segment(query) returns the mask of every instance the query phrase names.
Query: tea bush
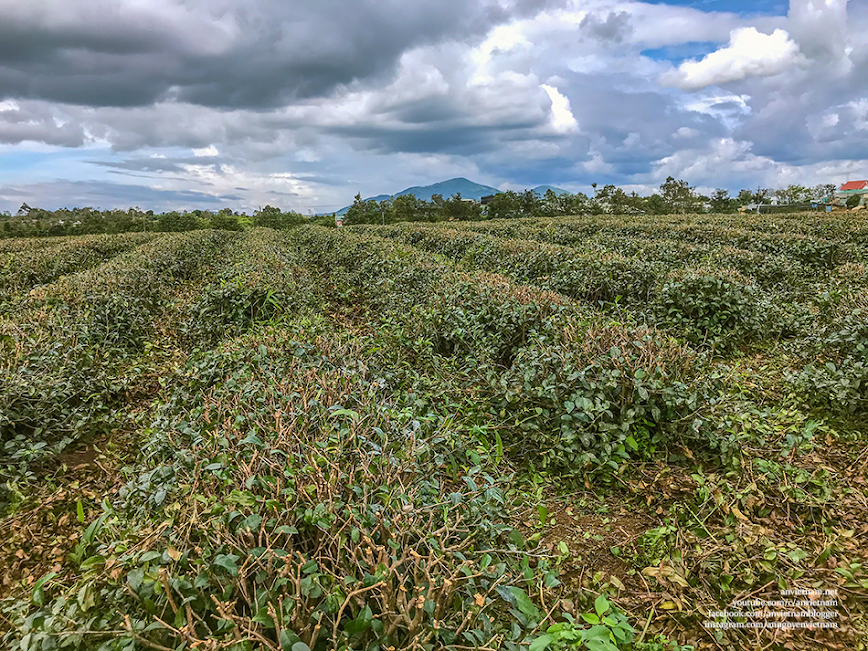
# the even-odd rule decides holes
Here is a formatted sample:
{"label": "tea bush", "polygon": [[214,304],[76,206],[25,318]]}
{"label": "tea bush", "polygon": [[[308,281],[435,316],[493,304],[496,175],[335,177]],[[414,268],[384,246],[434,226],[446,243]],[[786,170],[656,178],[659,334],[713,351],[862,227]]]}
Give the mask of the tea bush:
{"label": "tea bush", "polygon": [[299,256],[292,252],[284,235],[271,229],[255,229],[247,233],[224,268],[216,271],[218,278],[207,283],[196,298],[184,307],[185,317],[181,325],[181,332],[195,344],[211,346],[228,336],[238,335],[254,322],[267,320],[312,302],[318,294],[317,285],[300,262]]}
{"label": "tea bush", "polygon": [[[605,468],[637,440],[625,443],[635,425],[646,423],[658,434],[655,444],[662,448],[672,439],[689,433],[694,423],[678,422],[697,408],[701,393],[696,381],[700,365],[689,352],[658,331],[614,324],[607,326],[562,295],[517,285],[492,274],[458,274],[447,269],[428,266],[424,284],[419,284],[417,275],[426,269],[416,253],[384,243],[377,249],[374,237],[344,236],[345,247],[332,249],[328,267],[333,272],[348,264],[356,273],[342,276],[356,300],[373,302],[388,328],[396,330],[397,344],[413,352],[415,366],[439,367],[448,359],[465,373],[465,382],[491,405],[491,411],[480,413],[480,419],[499,422],[512,431],[521,456],[532,450],[541,455],[542,465],[583,468],[595,458]],[[323,250],[314,240],[321,236],[325,243],[342,236],[320,231],[306,233],[308,249]],[[613,345],[601,349],[587,342],[607,342]],[[357,255],[361,247],[372,248],[364,255]],[[628,450],[643,455],[637,444]],[[410,307],[399,296],[411,296]],[[440,279],[432,280],[436,269]]]}
{"label": "tea bush", "polygon": [[791,375],[797,390],[808,403],[820,408],[843,414],[859,415],[868,413],[868,312],[857,308],[835,320],[820,332],[815,334],[812,341],[814,360],[810,361],[800,373]]}
{"label": "tea bush", "polygon": [[735,274],[712,274],[702,270],[687,270],[670,276],[662,283],[654,303],[658,324],[674,328],[692,344],[717,348],[724,350],[760,335],[762,331],[761,315],[757,312],[757,297],[753,287]]}
{"label": "tea bush", "polygon": [[68,592],[49,591],[20,621],[21,636],[11,639],[11,648],[62,643],[67,648],[115,648],[116,644],[179,649],[189,644],[235,649],[239,639],[253,640],[263,648],[421,648],[515,637],[498,602],[496,588],[524,580],[496,552],[509,544],[501,482],[472,467],[461,481],[452,480],[431,456],[444,432],[415,430],[409,415],[389,409],[389,392],[372,381],[377,370],[343,342],[322,342],[328,352],[309,342],[289,339],[284,331],[190,358],[184,371],[185,381],[155,413],[146,453],[149,468],[126,486],[123,509],[109,508],[82,547],[79,578]]}
{"label": "tea bush", "polygon": [[[660,268],[655,265],[604,252],[599,249],[579,252],[571,248],[536,244],[521,240],[505,240],[483,235],[472,236],[456,231],[433,227],[418,227],[401,235],[401,239],[414,246],[449,257],[467,268],[502,273],[519,282],[527,282],[593,304],[612,302],[621,299],[638,302],[646,300]],[[386,233],[396,234],[400,231],[393,230]]]}
{"label": "tea bush", "polygon": [[703,425],[698,407],[709,389],[699,382],[699,360],[662,334],[653,330],[569,322],[560,324],[571,335],[548,341],[542,340],[521,350],[510,368],[490,381],[498,388],[493,406],[514,420],[522,438],[521,445],[525,452],[538,451],[543,466],[581,473],[603,469],[616,469],[621,461],[630,457],[650,458],[673,443],[698,433]]}
{"label": "tea bush", "polygon": [[132,233],[120,235],[87,236],[72,238],[63,242],[56,241],[55,246],[38,246],[0,256],[0,302],[7,300],[38,285],[49,283],[66,274],[76,273],[105,261],[118,254],[155,239],[156,235],[144,233]]}
{"label": "tea bush", "polygon": [[30,456],[32,449],[60,451],[72,441],[110,426],[113,405],[119,402],[139,374],[135,360],[153,334],[153,325],[172,296],[177,282],[190,279],[234,237],[217,231],[177,235],[146,244],[100,265],[38,288],[17,305],[0,327],[9,354],[0,358],[0,437],[6,458],[16,459]]}

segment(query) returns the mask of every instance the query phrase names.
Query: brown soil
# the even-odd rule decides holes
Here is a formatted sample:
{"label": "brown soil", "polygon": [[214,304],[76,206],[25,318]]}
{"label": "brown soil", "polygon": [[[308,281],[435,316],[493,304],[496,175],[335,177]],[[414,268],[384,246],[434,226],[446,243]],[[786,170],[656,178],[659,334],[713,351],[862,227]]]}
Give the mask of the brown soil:
{"label": "brown soil", "polygon": [[[112,458],[100,453],[92,443],[82,449],[64,452],[49,473],[46,467],[36,487],[31,489],[27,500],[11,513],[0,521],[0,566],[3,570],[0,580],[0,598],[24,594],[37,579],[49,572],[55,572],[62,576],[75,570],[69,562],[68,555],[75,549],[86,526],[101,514],[100,504],[104,498],[113,494],[120,488],[121,482]],[[78,503],[83,509],[84,522],[79,522]]]}

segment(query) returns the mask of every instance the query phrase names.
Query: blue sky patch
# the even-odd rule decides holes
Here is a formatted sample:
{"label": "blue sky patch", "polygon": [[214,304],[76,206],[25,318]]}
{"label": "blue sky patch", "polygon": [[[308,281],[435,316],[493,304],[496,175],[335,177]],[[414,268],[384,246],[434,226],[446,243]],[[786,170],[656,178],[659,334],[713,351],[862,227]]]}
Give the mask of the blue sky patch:
{"label": "blue sky patch", "polygon": [[690,7],[705,12],[731,12],[746,15],[786,15],[789,2],[778,0],[670,0],[666,1],[660,0],[644,0],[650,4],[663,4]]}
{"label": "blue sky patch", "polygon": [[704,42],[692,42],[680,44],[672,46],[642,50],[640,54],[654,60],[663,61],[668,61],[676,65],[688,59],[700,59],[706,55],[720,48],[724,44],[713,42]]}

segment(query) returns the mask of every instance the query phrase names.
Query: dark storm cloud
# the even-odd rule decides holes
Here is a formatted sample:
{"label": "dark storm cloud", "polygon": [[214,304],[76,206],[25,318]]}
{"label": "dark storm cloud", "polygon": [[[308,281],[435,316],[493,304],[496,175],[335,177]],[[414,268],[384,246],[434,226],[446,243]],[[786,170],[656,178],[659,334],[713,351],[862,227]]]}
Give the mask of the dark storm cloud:
{"label": "dark storm cloud", "polygon": [[0,0],[0,98],[25,98],[94,106],[143,106],[167,99],[212,107],[268,109],[298,98],[322,96],[353,81],[389,74],[405,49],[450,38],[461,40],[482,37],[495,24],[556,4],[555,0],[509,2],[452,0],[349,2],[342,0],[300,0],[284,4],[255,0],[245,3],[164,0],[147,5],[114,0],[30,3]]}
{"label": "dark storm cloud", "polygon": [[439,129],[431,128],[381,128],[368,126],[360,127],[338,127],[331,129],[333,134],[346,137],[357,144],[359,149],[380,153],[408,152],[413,153],[430,153],[434,152],[458,155],[470,155],[492,150],[494,130],[476,125],[468,126],[450,126]]}
{"label": "dark storm cloud", "polygon": [[90,161],[91,164],[116,170],[124,170],[136,172],[174,172],[179,173],[184,172],[189,165],[219,165],[220,161],[218,157],[203,156],[201,157],[190,157],[168,158],[161,157],[141,158],[132,158],[116,161]]}
{"label": "dark storm cloud", "polygon": [[0,110],[0,143],[16,144],[27,141],[40,142],[52,145],[68,147],[75,147],[83,145],[85,141],[85,135],[84,130],[80,123],[58,120],[49,106],[32,106],[27,108],[17,107]]}
{"label": "dark storm cloud", "polygon": [[600,41],[618,43],[622,42],[633,31],[630,14],[625,11],[612,11],[604,18],[602,14],[589,13],[581,20],[580,29],[584,34]]}

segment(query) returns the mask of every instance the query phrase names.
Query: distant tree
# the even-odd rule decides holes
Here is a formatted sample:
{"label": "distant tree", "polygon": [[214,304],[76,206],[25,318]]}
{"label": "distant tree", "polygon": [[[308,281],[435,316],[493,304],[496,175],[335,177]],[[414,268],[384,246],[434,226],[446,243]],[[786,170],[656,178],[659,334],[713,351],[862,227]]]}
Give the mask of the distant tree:
{"label": "distant tree", "polygon": [[374,223],[378,223],[382,224],[395,222],[392,201],[390,198],[379,202],[373,201],[374,207],[372,212]]}
{"label": "distant tree", "polygon": [[736,198],[736,202],[739,207],[754,203],[754,194],[751,190],[745,189],[741,189],[739,193]]}
{"label": "distant tree", "polygon": [[802,185],[792,184],[786,190],[784,196],[788,204],[798,204],[810,202],[814,191],[810,188]]}
{"label": "distant tree", "polygon": [[[595,197],[590,197],[586,205],[586,209],[585,214],[595,215],[599,215],[604,213],[606,207],[601,204],[598,200],[595,192]],[[596,191],[596,184],[592,184],[592,188],[593,186]]]}
{"label": "distant tree", "polygon": [[574,215],[587,214],[589,210],[589,200],[588,196],[580,192],[580,193],[568,195],[562,195],[558,198],[563,202],[563,214],[570,215]]}
{"label": "distant tree", "polygon": [[809,202],[814,190],[800,185],[791,185],[787,187],[772,191],[772,195],[779,205],[789,205]]}
{"label": "distant tree", "polygon": [[457,193],[443,202],[443,214],[446,219],[453,219],[462,221],[479,220],[482,216],[482,206],[476,201],[463,199],[460,193]]}
{"label": "distant tree", "polygon": [[425,214],[424,206],[427,202],[418,198],[412,194],[406,194],[394,198],[391,203],[392,221],[421,221],[428,217]]}
{"label": "distant tree", "polygon": [[306,223],[304,215],[292,211],[284,212],[273,206],[268,205],[254,212],[253,223],[256,226],[267,227],[280,230],[287,229]]}
{"label": "distant tree", "polygon": [[379,203],[374,200],[363,200],[360,194],[357,194],[352,205],[348,210],[344,217],[344,223],[348,225],[370,223],[380,223],[383,217]]}
{"label": "distant tree", "polygon": [[831,200],[834,196],[838,186],[831,184],[819,184],[813,188],[813,194],[812,198],[819,200]]}
{"label": "distant tree", "polygon": [[687,181],[681,180],[677,180],[670,175],[660,186],[660,194],[671,213],[682,213],[693,212],[699,208],[699,202],[693,190],[689,185]]}
{"label": "distant tree", "polygon": [[527,189],[519,194],[519,208],[522,215],[526,217],[537,216],[541,213],[542,205],[540,196],[533,189]]}
{"label": "distant tree", "polygon": [[647,212],[645,204],[647,199],[639,196],[636,192],[627,193],[621,188],[607,183],[603,188],[596,188],[595,201],[603,211],[612,214],[637,214]]}
{"label": "distant tree", "polygon": [[771,203],[771,199],[774,193],[772,189],[766,188],[757,187],[756,191],[753,194],[753,203],[760,204],[760,205],[765,204]]}
{"label": "distant tree", "polygon": [[855,194],[848,197],[846,201],[846,208],[854,208],[860,204],[862,196]]}
{"label": "distant tree", "polygon": [[594,190],[594,202],[599,208],[600,212],[605,213],[612,213],[612,195],[615,190],[615,186],[611,184],[607,184],[601,187],[597,184],[593,182],[592,187]]}
{"label": "distant tree", "polygon": [[518,194],[511,190],[497,193],[486,206],[486,210],[487,216],[491,219],[501,219],[517,217],[521,215],[521,203]]}
{"label": "distant tree", "polygon": [[670,211],[668,205],[660,194],[654,193],[645,199],[644,203],[645,211],[650,214],[661,215],[666,214]]}
{"label": "distant tree", "polygon": [[282,223],[281,218],[281,210],[277,207],[266,205],[265,207],[261,208],[254,212],[253,219],[254,225],[264,227],[279,229]]}
{"label": "distant tree", "polygon": [[732,201],[728,191],[726,189],[718,188],[711,195],[708,202],[710,203],[712,212],[721,213],[731,212],[733,208]]}
{"label": "distant tree", "polygon": [[196,215],[190,212],[177,212],[176,211],[160,214],[157,220],[158,231],[177,232],[195,230],[200,227]]}
{"label": "distant tree", "polygon": [[79,225],[81,232],[98,232],[115,233],[139,231],[147,230],[148,222],[143,213],[137,208],[131,208],[127,210],[116,210],[101,212],[90,208],[86,208],[75,212],[76,213],[69,218]]}
{"label": "distant tree", "polygon": [[234,231],[238,231],[242,230],[242,226],[239,221],[238,216],[234,214],[232,210],[228,209],[221,209],[219,212],[211,216],[210,221],[210,227],[213,229]]}
{"label": "distant tree", "polygon": [[566,195],[558,195],[549,187],[540,201],[538,213],[542,216],[551,217],[568,214],[566,207],[566,203],[561,197]]}

